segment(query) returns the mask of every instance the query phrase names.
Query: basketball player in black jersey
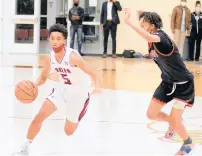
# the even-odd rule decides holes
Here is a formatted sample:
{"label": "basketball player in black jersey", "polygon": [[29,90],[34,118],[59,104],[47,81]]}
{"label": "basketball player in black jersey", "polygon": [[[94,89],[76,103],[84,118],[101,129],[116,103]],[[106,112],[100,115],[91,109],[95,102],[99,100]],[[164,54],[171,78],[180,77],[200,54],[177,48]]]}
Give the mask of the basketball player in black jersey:
{"label": "basketball player in black jersey", "polygon": [[[194,77],[186,67],[182,60],[182,59],[176,46],[166,33],[163,31],[161,29],[163,25],[161,18],[157,13],[153,12],[144,12],[139,15],[140,26],[133,25],[130,21],[130,10],[125,8],[125,20],[126,24],[130,26],[134,30],[141,36],[149,42],[149,52],[154,61],[160,69],[162,73],[161,75],[162,81],[158,88],[156,90],[154,94],[148,109],[147,114],[148,118],[152,120],[164,121],[169,123],[169,128],[165,135],[167,139],[171,138],[175,132],[181,137],[184,142],[182,146],[176,155],[186,155],[191,153],[194,146],[192,140],[188,134],[182,122],[182,115],[186,107],[191,107],[194,102],[195,93],[194,84]],[[163,106],[170,101],[173,105],[172,110],[170,115],[167,114],[161,111]]]}

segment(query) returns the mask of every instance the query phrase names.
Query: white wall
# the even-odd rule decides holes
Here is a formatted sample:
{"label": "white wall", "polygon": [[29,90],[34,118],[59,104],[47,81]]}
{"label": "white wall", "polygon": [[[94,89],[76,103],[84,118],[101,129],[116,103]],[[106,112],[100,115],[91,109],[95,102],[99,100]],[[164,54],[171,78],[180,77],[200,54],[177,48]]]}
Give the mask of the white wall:
{"label": "white wall", "polygon": [[2,27],[3,13],[3,0],[0,0],[0,53],[2,53]]}
{"label": "white wall", "polygon": [[[5,15],[3,19],[2,29],[3,29],[2,35],[4,38],[2,41],[2,45],[3,53],[6,53],[11,52],[7,49],[11,46],[10,43],[10,42],[14,43],[14,37],[11,37],[15,31],[15,26],[12,21],[14,13],[15,7],[15,3],[11,3],[13,2],[10,0],[5,0],[7,1],[3,1],[3,15]],[[10,9],[5,9],[5,8],[9,8]],[[3,0],[0,0],[1,1]]]}
{"label": "white wall", "polygon": [[53,23],[57,22],[56,21],[57,13],[57,4],[58,0],[48,0],[47,6],[48,4],[47,9],[47,28],[49,29],[50,26],[54,24]]}
{"label": "white wall", "polygon": [[83,8],[87,7],[85,5],[85,0],[80,0],[80,4],[79,5]]}
{"label": "white wall", "polygon": [[89,6],[92,7],[96,7],[97,5],[97,0],[89,0]]}
{"label": "white wall", "polygon": [[[138,3],[137,4],[135,0],[119,0],[123,8],[130,8],[131,12],[131,19],[133,23],[138,24],[137,16],[137,12],[138,10],[149,11],[154,10],[161,15],[163,22],[164,26],[163,30],[171,37],[173,37],[173,35],[170,28],[170,22],[172,11],[174,7],[180,4],[180,0],[171,0],[167,1],[163,0],[144,0],[138,1]],[[120,17],[121,23],[118,27],[117,38],[117,53],[121,54],[124,50],[125,49],[133,49],[138,52],[145,54],[149,53],[148,52],[148,43],[135,32],[124,23],[124,12],[122,11],[119,13]],[[195,1],[189,0],[187,2],[188,7],[192,10],[193,12],[194,8]]]}

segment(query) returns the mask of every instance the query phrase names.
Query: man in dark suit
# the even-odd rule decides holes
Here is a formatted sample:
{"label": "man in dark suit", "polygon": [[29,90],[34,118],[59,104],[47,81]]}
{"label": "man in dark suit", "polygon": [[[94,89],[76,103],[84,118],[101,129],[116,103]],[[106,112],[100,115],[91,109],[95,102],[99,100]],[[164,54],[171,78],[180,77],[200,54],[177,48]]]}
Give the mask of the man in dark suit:
{"label": "man in dark suit", "polygon": [[100,19],[101,29],[105,30],[104,31],[104,49],[103,58],[106,58],[107,56],[107,45],[108,41],[109,31],[111,31],[112,41],[112,48],[113,46],[112,53],[112,57],[115,58],[116,56],[116,40],[117,26],[120,22],[119,16],[118,15],[118,11],[121,11],[122,9],[121,5],[120,4],[117,0],[108,0],[102,4],[101,17]]}

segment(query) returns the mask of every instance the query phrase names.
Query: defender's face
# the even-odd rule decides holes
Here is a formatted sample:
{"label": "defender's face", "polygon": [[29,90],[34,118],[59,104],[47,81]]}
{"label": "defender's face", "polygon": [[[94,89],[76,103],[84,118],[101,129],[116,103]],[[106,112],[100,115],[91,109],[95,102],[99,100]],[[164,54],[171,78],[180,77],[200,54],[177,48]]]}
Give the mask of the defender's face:
{"label": "defender's face", "polygon": [[140,26],[145,30],[150,33],[151,33],[152,29],[154,29],[154,28],[153,24],[151,24],[145,21],[144,18],[141,18],[139,22],[140,22]]}

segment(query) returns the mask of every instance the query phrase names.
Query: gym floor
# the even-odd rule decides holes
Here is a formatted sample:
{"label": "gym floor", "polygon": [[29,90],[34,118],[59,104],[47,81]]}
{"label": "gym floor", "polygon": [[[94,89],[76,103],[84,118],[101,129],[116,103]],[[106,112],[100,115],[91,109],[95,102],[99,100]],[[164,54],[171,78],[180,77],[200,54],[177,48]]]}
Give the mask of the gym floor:
{"label": "gym floor", "polygon": [[[160,71],[156,65],[152,60],[139,59],[109,58],[103,59],[99,57],[83,57],[102,75],[103,81],[102,88],[102,93],[98,96],[92,96],[90,104],[86,115],[80,124],[77,130],[73,136],[66,136],[63,130],[65,120],[64,107],[63,106],[45,122],[39,135],[37,136],[30,149],[31,155],[36,156],[50,155],[53,156],[78,156],[101,155],[110,156],[114,155],[153,156],[161,156],[174,155],[180,147],[182,143],[178,136],[174,136],[172,140],[165,140],[163,137],[168,125],[165,123],[149,121],[146,116],[146,111],[153,93],[156,88],[161,82],[160,75]],[[37,112],[45,99],[46,95],[50,93],[49,81],[39,90],[39,95],[35,102],[26,106],[15,100],[14,91],[15,84],[24,79],[34,80],[38,77],[46,55],[33,55],[23,54],[21,55],[8,55],[0,56],[1,61],[0,78],[1,85],[0,94],[1,103],[0,116],[1,154],[5,156],[9,156],[12,152],[17,150],[26,139],[26,133],[30,122]],[[196,100],[193,108],[189,108],[185,111],[184,118],[184,122],[189,132],[193,139],[197,144],[193,154],[195,156],[201,156],[202,150],[202,117],[201,113],[202,107],[201,103],[202,99],[202,65],[192,62],[185,62],[190,70],[195,76]],[[172,105],[167,104],[163,110],[169,113]]]}

